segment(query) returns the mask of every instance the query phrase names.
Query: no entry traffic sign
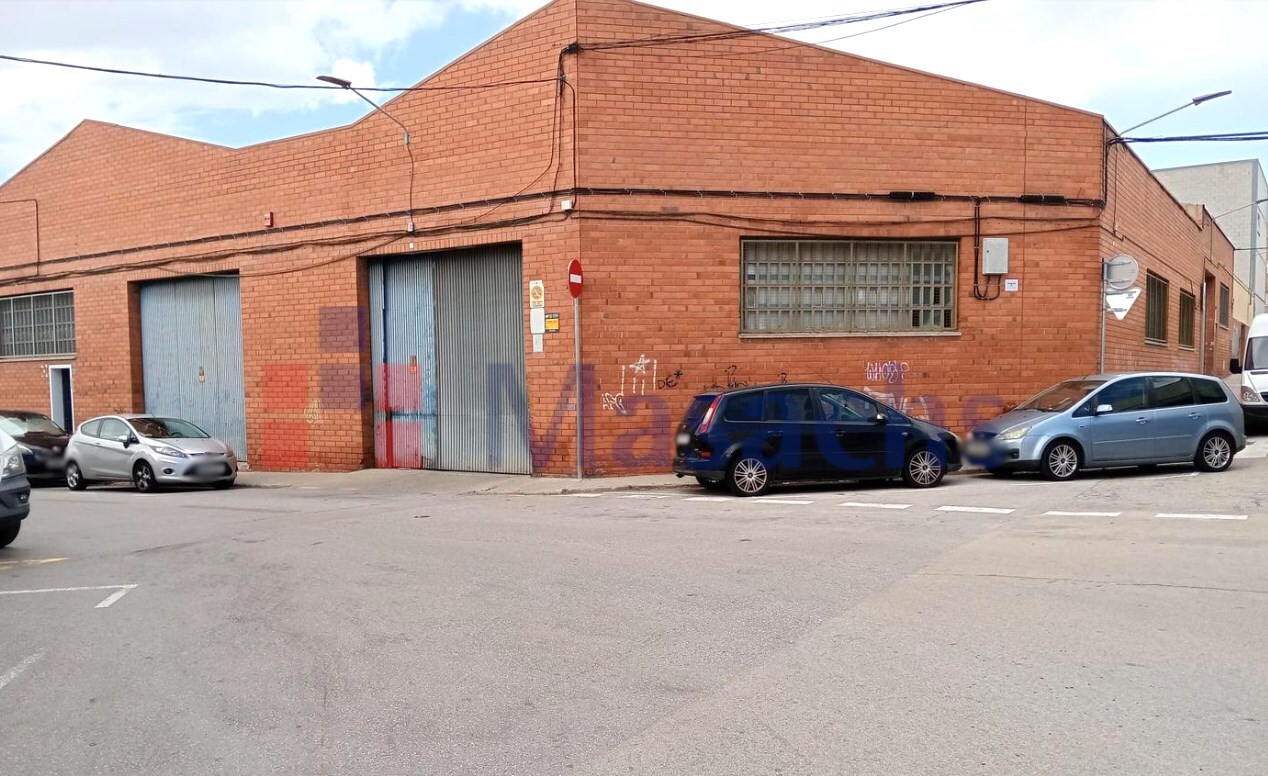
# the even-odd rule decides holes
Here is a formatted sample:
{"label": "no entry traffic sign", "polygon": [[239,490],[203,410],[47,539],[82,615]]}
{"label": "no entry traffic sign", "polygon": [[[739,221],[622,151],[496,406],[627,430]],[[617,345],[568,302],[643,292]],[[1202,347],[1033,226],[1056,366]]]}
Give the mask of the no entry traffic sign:
{"label": "no entry traffic sign", "polygon": [[573,259],[568,266],[568,278],[569,292],[573,298],[581,298],[583,287],[583,272],[581,264],[578,259]]}

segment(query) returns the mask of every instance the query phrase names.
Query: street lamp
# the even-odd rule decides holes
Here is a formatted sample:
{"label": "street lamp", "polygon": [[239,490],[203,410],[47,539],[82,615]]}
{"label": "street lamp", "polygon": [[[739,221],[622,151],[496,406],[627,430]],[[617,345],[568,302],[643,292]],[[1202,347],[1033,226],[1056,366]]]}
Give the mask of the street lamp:
{"label": "street lamp", "polygon": [[1212,217],[1212,220],[1218,220],[1218,219],[1236,212],[1261,204],[1268,203],[1268,198],[1262,198]]}
{"label": "street lamp", "polygon": [[329,75],[319,75],[317,80],[351,91],[376,110],[384,115],[401,127],[404,133],[404,142],[408,147],[411,138],[409,130],[404,124],[389,113],[354,87],[350,81]]}
{"label": "street lamp", "polygon": [[1206,102],[1226,96],[1232,93],[1231,89],[1199,96],[1176,108],[1127,129],[1121,132],[1119,136],[1124,136],[1135,130],[1187,108],[1194,107]]}

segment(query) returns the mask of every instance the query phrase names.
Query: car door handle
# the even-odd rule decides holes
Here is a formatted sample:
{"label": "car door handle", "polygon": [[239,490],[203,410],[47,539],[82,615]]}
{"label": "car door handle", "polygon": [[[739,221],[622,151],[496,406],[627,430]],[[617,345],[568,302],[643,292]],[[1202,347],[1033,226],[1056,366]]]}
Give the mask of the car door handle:
{"label": "car door handle", "polygon": [[768,434],[769,438],[777,439],[783,437],[783,432],[779,431],[773,431]]}
{"label": "car door handle", "polygon": [[1137,418],[1136,423],[1141,425],[1146,424],[1151,421],[1147,418]]}
{"label": "car door handle", "polygon": [[1187,417],[1194,420],[1200,419],[1202,417],[1201,413],[1193,412],[1189,413]]}

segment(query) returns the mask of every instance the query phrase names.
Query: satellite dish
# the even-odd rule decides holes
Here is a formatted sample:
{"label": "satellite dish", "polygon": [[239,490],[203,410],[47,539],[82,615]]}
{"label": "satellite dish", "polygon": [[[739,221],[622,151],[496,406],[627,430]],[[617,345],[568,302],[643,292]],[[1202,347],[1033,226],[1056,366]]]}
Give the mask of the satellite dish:
{"label": "satellite dish", "polygon": [[1124,291],[1132,287],[1138,281],[1140,268],[1137,260],[1129,255],[1121,254],[1103,262],[1103,277],[1105,286],[1111,290],[1119,292]]}

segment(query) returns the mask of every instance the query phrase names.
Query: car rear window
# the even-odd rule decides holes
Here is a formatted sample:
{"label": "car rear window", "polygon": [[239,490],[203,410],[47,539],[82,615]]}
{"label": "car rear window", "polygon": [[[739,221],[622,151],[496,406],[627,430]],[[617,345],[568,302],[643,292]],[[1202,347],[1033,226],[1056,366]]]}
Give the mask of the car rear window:
{"label": "car rear window", "polygon": [[725,420],[737,422],[757,422],[763,419],[763,392],[753,392],[729,396],[726,400],[723,416]]}
{"label": "car rear window", "polygon": [[1225,403],[1229,400],[1221,384],[1213,380],[1193,379],[1193,384],[1201,404],[1212,404]]}
{"label": "car rear window", "polygon": [[683,422],[689,429],[693,429],[697,426],[715,397],[712,395],[699,395],[694,397],[685,414]]}

